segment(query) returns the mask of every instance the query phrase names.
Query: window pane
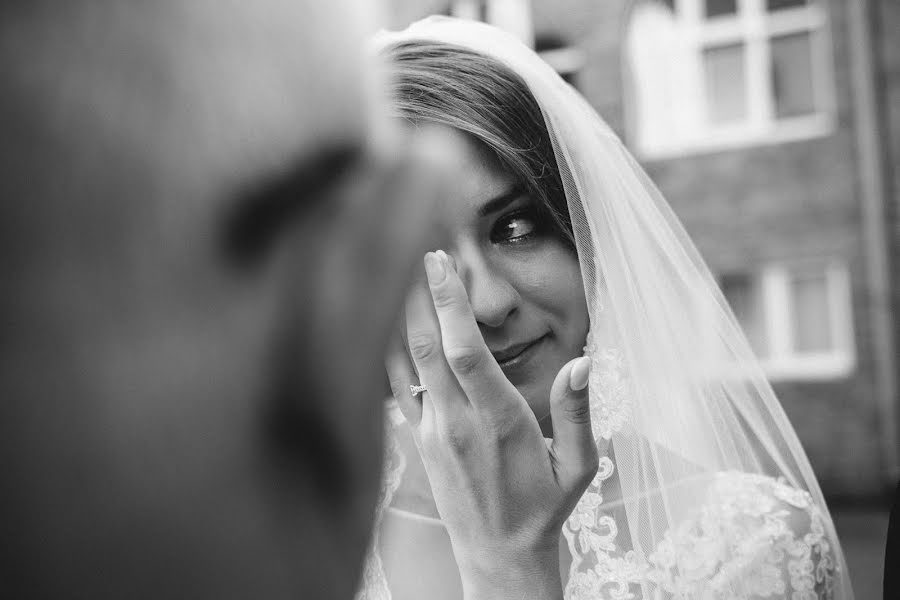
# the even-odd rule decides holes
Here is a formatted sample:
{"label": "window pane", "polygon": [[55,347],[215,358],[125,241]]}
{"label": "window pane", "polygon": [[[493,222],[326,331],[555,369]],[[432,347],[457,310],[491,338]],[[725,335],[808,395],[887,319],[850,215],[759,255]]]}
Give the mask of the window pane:
{"label": "window pane", "polygon": [[751,347],[758,356],[763,357],[768,354],[767,339],[765,329],[765,319],[762,294],[758,279],[749,274],[731,274],[720,277],[720,285],[723,293],[750,343]]}
{"label": "window pane", "polygon": [[782,118],[808,114],[815,111],[814,85],[812,70],[811,34],[806,32],[773,38],[771,47],[772,66],[771,76],[776,116]]}
{"label": "window pane", "polygon": [[737,9],[736,0],[706,0],[705,5],[705,14],[707,18],[735,14]]}
{"label": "window pane", "polygon": [[706,92],[709,120],[715,124],[730,123],[743,120],[747,116],[744,48],[742,44],[708,48],[704,52]]}
{"label": "window pane", "polygon": [[773,11],[785,8],[804,6],[807,4],[807,0],[767,0],[766,2],[767,10]]}
{"label": "window pane", "polygon": [[451,4],[451,15],[458,18],[483,21],[486,21],[486,3],[480,0],[454,0]]}
{"label": "window pane", "polygon": [[833,334],[831,326],[831,300],[828,293],[828,282],[825,272],[795,273],[791,278],[790,287],[793,325],[794,329],[794,349],[797,353],[826,352],[834,348]]}

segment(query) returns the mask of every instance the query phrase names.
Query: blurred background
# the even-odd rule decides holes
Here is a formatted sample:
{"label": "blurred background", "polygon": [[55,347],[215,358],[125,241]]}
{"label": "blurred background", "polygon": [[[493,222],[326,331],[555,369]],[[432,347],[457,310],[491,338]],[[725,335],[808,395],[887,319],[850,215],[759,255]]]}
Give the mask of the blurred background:
{"label": "blurred background", "polygon": [[900,278],[894,258],[900,237],[900,35],[900,2],[893,0],[383,0],[390,29],[401,28],[429,13],[484,20],[520,36],[590,101],[634,153],[672,205],[712,269],[757,352],[809,456],[833,512],[860,600],[881,597],[883,553],[889,503],[900,474],[898,379],[900,330],[894,316],[900,304]]}

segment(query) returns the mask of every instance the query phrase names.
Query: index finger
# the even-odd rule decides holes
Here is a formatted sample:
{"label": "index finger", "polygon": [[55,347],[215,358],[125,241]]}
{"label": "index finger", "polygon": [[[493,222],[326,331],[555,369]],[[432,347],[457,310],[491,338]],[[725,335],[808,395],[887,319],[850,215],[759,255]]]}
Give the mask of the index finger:
{"label": "index finger", "polygon": [[426,254],[425,260],[429,286],[440,327],[444,355],[460,386],[475,408],[496,407],[508,403],[510,398],[516,398],[517,392],[505,376],[485,344],[470,305],[464,285],[444,252]]}
{"label": "index finger", "polygon": [[424,281],[417,281],[410,289],[406,304],[406,325],[405,344],[419,378],[417,383],[427,386],[428,390],[422,393],[426,403],[443,419],[452,418],[457,415],[462,407],[468,405],[468,401],[455,376],[445,359],[439,322],[435,312],[431,297]]}

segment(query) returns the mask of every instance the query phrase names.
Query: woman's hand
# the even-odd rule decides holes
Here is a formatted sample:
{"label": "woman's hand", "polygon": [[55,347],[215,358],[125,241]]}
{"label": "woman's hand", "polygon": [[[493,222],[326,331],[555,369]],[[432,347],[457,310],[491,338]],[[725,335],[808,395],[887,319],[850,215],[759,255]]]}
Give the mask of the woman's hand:
{"label": "woman's hand", "polygon": [[[411,427],[428,475],[439,513],[448,530],[462,578],[466,598],[562,598],[559,568],[559,540],[561,527],[596,472],[599,458],[591,430],[587,388],[589,360],[578,358],[563,366],[552,386],[550,407],[555,438],[549,448],[527,403],[502,372],[482,338],[463,285],[447,255],[440,251],[425,255],[428,286],[417,284],[411,293],[406,314],[406,351],[399,342],[388,354],[387,367],[393,392]],[[409,386],[421,382],[429,390],[413,397]]]}

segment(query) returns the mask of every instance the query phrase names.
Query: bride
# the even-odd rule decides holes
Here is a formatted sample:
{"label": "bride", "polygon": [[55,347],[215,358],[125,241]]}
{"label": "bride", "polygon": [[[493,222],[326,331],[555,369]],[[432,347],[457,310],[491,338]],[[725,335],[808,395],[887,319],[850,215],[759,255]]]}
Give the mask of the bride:
{"label": "bride", "polygon": [[455,177],[448,203],[453,246],[425,255],[426,276],[409,294],[402,333],[386,359],[395,401],[391,404],[387,463],[379,520],[359,595],[359,599],[600,598],[682,599],[853,598],[848,573],[828,510],[804,452],[708,270],[659,192],[594,110],[541,59],[514,38],[485,24],[431,17],[400,33],[380,33],[375,46],[389,65],[392,107],[413,138],[431,140]]}

